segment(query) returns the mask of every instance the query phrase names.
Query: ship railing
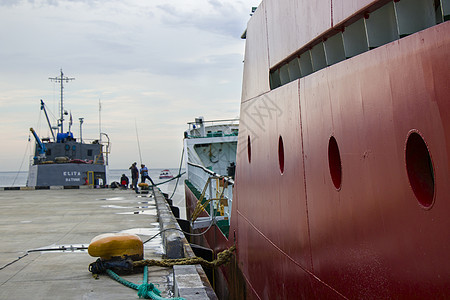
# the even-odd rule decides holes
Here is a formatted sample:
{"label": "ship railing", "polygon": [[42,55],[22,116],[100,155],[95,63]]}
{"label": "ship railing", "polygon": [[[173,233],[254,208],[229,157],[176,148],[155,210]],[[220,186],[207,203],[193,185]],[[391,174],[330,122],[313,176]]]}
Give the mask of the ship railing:
{"label": "ship railing", "polygon": [[199,134],[186,134],[185,137],[188,138],[204,138],[219,137],[223,137],[238,136],[238,130],[235,130],[231,132],[233,133],[228,134],[224,134],[223,131],[219,131],[211,132],[206,133],[206,136],[203,136]]}
{"label": "ship railing", "polygon": [[[218,125],[218,123],[221,125],[238,125],[239,119],[225,119],[221,120],[213,120],[207,121],[203,120],[202,119],[201,124],[215,125]],[[187,123],[189,126],[191,130],[193,126],[193,125],[197,125],[199,124],[198,120],[197,122],[189,122]]]}
{"label": "ship railing", "polygon": [[188,162],[188,180],[199,192],[204,191],[204,199],[211,201],[209,214],[211,219],[216,215],[215,211],[219,211],[221,216],[217,219],[226,219],[230,220],[233,197],[233,192],[234,180],[227,176],[222,175],[212,171],[201,165]]}
{"label": "ship railing", "polygon": [[237,127],[239,124],[239,119],[232,119],[214,120],[206,121],[202,119],[196,119],[196,122],[188,122],[188,129],[185,133],[185,138],[198,138],[215,137],[238,136],[238,129],[236,128],[229,129],[227,133],[222,130],[218,129],[218,130],[214,132],[203,133],[198,129],[203,128],[203,130],[206,126],[211,127],[215,125],[223,127]]}

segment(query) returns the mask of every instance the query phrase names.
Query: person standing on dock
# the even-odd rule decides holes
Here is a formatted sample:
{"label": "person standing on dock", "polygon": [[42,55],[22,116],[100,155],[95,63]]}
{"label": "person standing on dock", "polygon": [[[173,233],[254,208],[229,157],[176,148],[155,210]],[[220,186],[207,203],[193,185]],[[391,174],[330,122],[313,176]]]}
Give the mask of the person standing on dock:
{"label": "person standing on dock", "polygon": [[129,169],[131,170],[132,184],[132,188],[136,191],[134,192],[138,193],[138,189],[137,184],[139,176],[139,171],[136,165],[137,164],[135,161]]}
{"label": "person standing on dock", "polygon": [[149,179],[152,185],[155,185],[151,178],[149,177],[148,172],[148,168],[143,164],[141,164],[141,171],[140,169],[141,177],[141,182],[144,183],[147,178]]}

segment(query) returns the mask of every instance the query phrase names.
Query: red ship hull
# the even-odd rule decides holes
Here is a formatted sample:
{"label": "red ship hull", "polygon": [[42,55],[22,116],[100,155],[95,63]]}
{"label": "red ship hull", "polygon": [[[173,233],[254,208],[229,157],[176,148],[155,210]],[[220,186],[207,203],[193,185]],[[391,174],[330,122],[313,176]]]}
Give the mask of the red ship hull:
{"label": "red ship hull", "polygon": [[[247,74],[259,73],[260,64],[250,64],[244,72],[244,85],[239,133],[236,174],[229,240],[217,229],[208,231],[202,243],[216,251],[220,251],[236,243],[235,261],[220,270],[229,287],[221,296],[231,299],[368,298],[441,299],[450,298],[450,177],[450,22],[445,22],[361,54],[271,90]],[[187,208],[195,206],[196,197],[186,189]],[[266,49],[246,56],[249,62],[270,50]],[[252,22],[264,22],[264,14]]]}
{"label": "red ship hull", "polygon": [[[235,200],[236,214],[232,216],[232,232],[236,232],[238,257],[253,295],[265,299],[285,299],[290,296],[303,295],[307,298],[323,298],[329,295],[350,298],[388,298],[396,295],[403,298],[445,298],[450,296],[450,203],[448,199],[450,192],[449,172],[450,168],[450,86],[449,82],[450,58],[450,22],[380,48],[291,83],[282,90],[273,90],[269,96],[255,98],[242,103],[241,116],[246,116],[245,110],[268,104],[280,112],[271,119],[267,119],[264,127],[243,128],[248,122],[241,122],[241,132],[251,132],[251,162],[248,161],[247,144],[239,143],[236,175]],[[405,159],[407,138],[411,131],[417,131],[425,140],[431,155],[435,175],[433,206],[428,210],[417,200],[409,182]],[[332,135],[336,138],[341,156],[342,174],[341,188],[337,190],[330,175],[329,167],[328,142]],[[284,145],[284,173],[280,173],[278,147],[280,135]]]}

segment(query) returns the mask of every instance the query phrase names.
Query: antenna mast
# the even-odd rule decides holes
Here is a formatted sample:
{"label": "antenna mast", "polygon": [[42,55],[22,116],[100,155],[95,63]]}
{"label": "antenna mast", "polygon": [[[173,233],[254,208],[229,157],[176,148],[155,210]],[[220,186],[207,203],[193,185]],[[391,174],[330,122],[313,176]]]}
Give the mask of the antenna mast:
{"label": "antenna mast", "polygon": [[102,137],[101,122],[101,100],[99,97],[99,140],[101,144],[102,141]]}
{"label": "antenna mast", "polygon": [[64,118],[63,99],[63,83],[65,80],[67,84],[70,81],[76,79],[74,78],[64,77],[64,75],[62,69],[60,69],[60,77],[58,77],[48,78],[52,81],[54,81],[60,83],[61,89],[61,93],[60,114],[60,118],[58,126],[60,126],[60,132],[63,133],[63,124]]}

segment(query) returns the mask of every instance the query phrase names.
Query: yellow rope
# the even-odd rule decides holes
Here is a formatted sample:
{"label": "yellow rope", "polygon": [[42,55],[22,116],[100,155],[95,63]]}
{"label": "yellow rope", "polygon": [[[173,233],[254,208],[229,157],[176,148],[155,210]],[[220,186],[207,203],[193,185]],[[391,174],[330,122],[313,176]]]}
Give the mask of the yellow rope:
{"label": "yellow rope", "polygon": [[212,261],[208,261],[200,257],[174,259],[153,260],[153,259],[146,260],[136,261],[133,262],[133,267],[151,266],[170,267],[177,265],[191,265],[200,264],[203,266],[214,268],[227,263],[230,261],[232,254],[236,248],[234,244],[233,246],[217,254],[217,259]]}

